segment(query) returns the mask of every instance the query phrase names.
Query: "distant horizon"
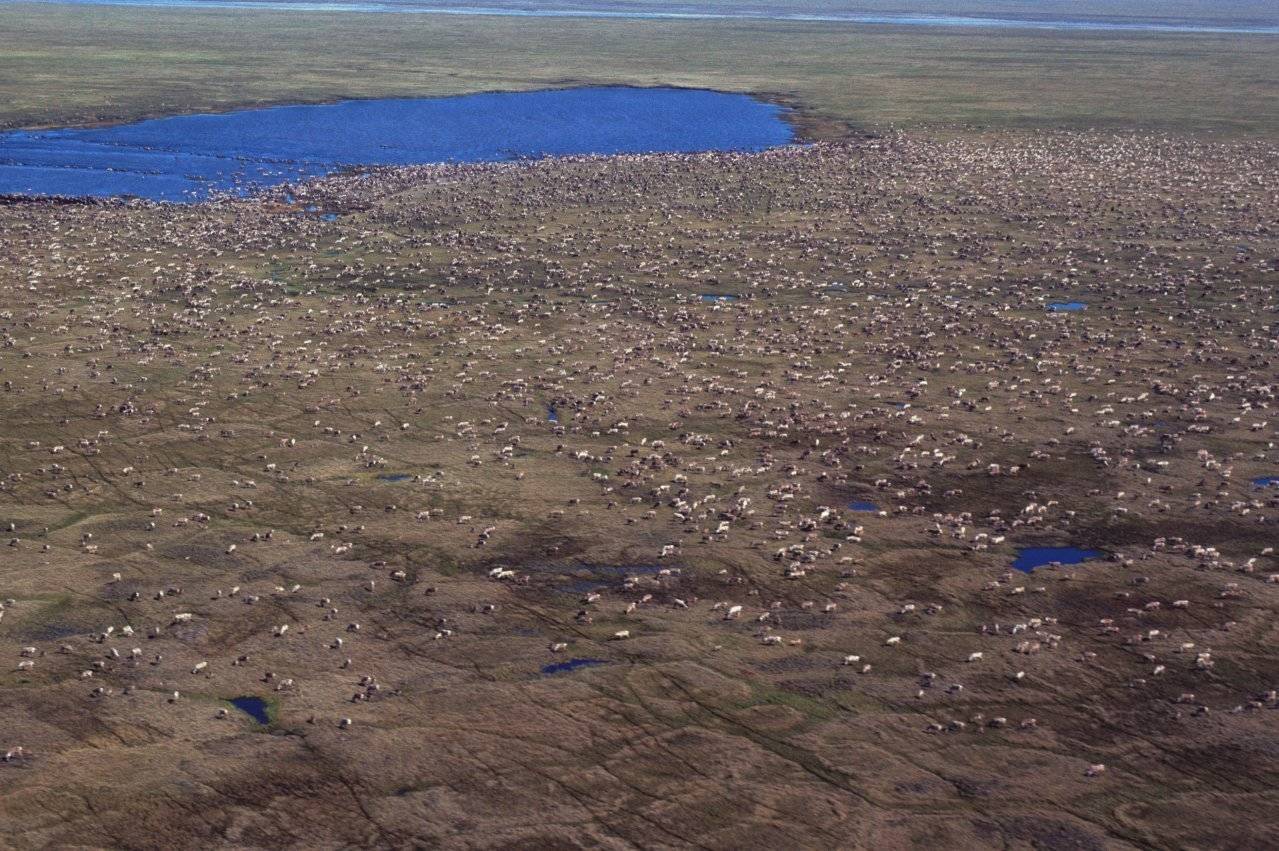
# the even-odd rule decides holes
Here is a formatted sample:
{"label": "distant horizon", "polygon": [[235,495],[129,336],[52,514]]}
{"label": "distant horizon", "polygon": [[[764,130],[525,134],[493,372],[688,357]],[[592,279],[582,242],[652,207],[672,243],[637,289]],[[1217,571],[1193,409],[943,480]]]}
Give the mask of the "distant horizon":
{"label": "distant horizon", "polygon": [[[766,21],[884,26],[1017,29],[1179,34],[1279,35],[1279,13],[1259,17],[1247,14],[1221,16],[1223,4],[1173,3],[1169,14],[1153,15],[1126,0],[1076,3],[969,0],[955,3],[920,0],[902,3],[866,2],[852,4],[817,2],[781,3],[753,2],[729,3],[724,0],[703,0],[693,3],[664,3],[657,0],[582,3],[536,0],[494,0],[481,4],[435,0],[0,0],[6,4],[75,5],[310,12],[603,19],[727,21]],[[1252,0],[1240,0],[1233,6],[1260,11]]]}

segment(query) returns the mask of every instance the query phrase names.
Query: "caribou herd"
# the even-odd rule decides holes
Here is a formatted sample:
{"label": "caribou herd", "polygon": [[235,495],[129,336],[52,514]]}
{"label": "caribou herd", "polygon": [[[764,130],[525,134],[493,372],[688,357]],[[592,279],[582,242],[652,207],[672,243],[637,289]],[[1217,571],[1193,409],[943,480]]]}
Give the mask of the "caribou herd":
{"label": "caribou herd", "polygon": [[[359,171],[262,194],[195,205],[14,199],[0,208],[0,519],[8,530],[0,584],[0,648],[5,647],[0,812],[13,844],[574,847],[947,844],[1076,847],[1191,846],[1214,834],[1247,848],[1275,842],[1279,579],[1279,416],[1279,145],[1109,131],[955,131],[781,148],[763,153],[593,157]],[[1020,572],[1011,563],[1028,546],[1082,547],[1102,555]],[[261,700],[267,725],[227,703],[243,696]],[[138,824],[159,844],[135,844]]]}

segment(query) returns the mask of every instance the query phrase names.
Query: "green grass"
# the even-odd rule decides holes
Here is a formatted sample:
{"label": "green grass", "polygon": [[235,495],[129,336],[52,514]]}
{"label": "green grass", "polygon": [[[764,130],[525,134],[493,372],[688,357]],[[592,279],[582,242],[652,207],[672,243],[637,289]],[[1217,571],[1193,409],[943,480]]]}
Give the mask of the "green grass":
{"label": "green grass", "polygon": [[598,20],[50,6],[9,4],[0,24],[0,126],[40,126],[128,120],[153,115],[290,102],[319,102],[345,98],[440,95],[499,89],[525,89],[586,83],[697,86],[765,94],[802,108],[802,122],[812,135],[837,135],[851,128],[964,124],[1015,126],[1128,127],[1264,134],[1279,129],[1279,39],[1262,36],[1175,36],[1037,31],[950,30],[768,22]]}

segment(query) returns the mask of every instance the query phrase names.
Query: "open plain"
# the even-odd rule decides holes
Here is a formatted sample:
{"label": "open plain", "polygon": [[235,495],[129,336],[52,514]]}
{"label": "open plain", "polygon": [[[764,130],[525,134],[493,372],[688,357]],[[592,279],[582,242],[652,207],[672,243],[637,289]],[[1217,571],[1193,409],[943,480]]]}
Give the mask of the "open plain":
{"label": "open plain", "polygon": [[[1275,847],[1279,820],[1279,558],[1279,419],[1279,146],[1262,138],[1216,141],[1152,132],[1005,130],[959,134],[915,131],[747,154],[657,155],[368,170],[261,195],[190,206],[21,200],[0,207],[1,520],[8,529],[0,572],[0,818],[10,847],[989,847],[1026,848]],[[1080,547],[1097,558],[1015,570],[1020,549]]]}
{"label": "open plain", "polygon": [[[683,86],[756,94],[797,108],[796,122],[808,138],[840,139],[870,131],[968,125],[994,127],[1147,129],[1186,134],[1273,136],[1279,132],[1279,53],[1277,36],[959,29],[888,26],[861,27],[817,22],[560,19],[348,12],[141,8],[49,3],[6,3],[0,11],[0,128],[113,123],[181,113],[221,111],[271,104],[316,103],[356,98],[417,97],[588,85]],[[1250,13],[1241,20],[1279,24],[1272,3],[1191,1],[1157,4],[1167,14],[1196,19],[1194,11]],[[1035,1],[1048,14],[1113,8],[1130,15],[1151,11],[1151,3],[1071,0],[1051,4]],[[971,9],[1007,13],[1006,5],[978,0]],[[922,0],[914,5],[930,12],[950,1]]]}

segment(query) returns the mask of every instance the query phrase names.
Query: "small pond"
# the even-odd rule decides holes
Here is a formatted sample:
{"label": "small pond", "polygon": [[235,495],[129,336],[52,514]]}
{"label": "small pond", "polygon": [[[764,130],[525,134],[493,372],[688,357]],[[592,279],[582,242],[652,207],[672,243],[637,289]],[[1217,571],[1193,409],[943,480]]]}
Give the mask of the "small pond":
{"label": "small pond", "polygon": [[586,658],[574,658],[564,662],[549,664],[542,667],[541,672],[546,675],[552,675],[560,673],[572,671],[584,667],[589,667],[608,664],[606,660]]}
{"label": "small pond", "polygon": [[234,707],[246,713],[260,724],[266,725],[270,723],[268,705],[264,699],[256,696],[243,696],[234,698],[229,701]]}
{"label": "small pond", "polygon": [[1017,549],[1018,555],[1012,566],[1021,571],[1029,573],[1036,568],[1055,563],[1066,565],[1079,563],[1089,560],[1104,557],[1103,551],[1066,546],[1061,547],[1027,547]]}

